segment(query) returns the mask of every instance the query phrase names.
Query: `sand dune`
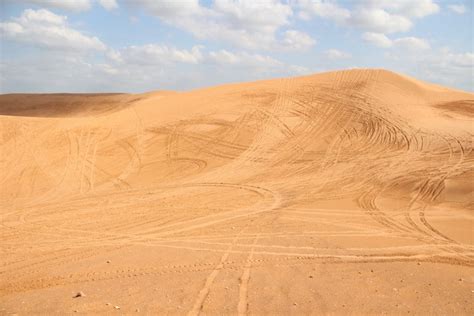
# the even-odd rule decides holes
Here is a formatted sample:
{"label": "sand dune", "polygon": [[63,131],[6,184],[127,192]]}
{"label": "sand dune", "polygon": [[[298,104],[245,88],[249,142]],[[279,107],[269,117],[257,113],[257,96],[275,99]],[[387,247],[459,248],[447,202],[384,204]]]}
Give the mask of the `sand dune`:
{"label": "sand dune", "polygon": [[[383,70],[350,70],[293,78],[227,85],[181,93],[163,91],[137,95],[0,95],[1,204],[0,267],[0,314],[133,313],[207,315],[238,314],[268,315],[285,314],[407,314],[474,314],[473,160],[473,131],[474,94],[439,87]],[[86,296],[73,298],[81,290]]]}

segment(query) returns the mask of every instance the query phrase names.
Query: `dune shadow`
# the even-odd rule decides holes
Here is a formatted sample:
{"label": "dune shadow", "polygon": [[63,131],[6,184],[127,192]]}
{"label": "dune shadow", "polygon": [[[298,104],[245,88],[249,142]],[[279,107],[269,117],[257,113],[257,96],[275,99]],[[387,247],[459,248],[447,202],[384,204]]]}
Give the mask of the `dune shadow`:
{"label": "dune shadow", "polygon": [[440,109],[445,110],[469,117],[474,117],[474,100],[455,100],[457,101],[446,102],[437,104],[434,106]]}

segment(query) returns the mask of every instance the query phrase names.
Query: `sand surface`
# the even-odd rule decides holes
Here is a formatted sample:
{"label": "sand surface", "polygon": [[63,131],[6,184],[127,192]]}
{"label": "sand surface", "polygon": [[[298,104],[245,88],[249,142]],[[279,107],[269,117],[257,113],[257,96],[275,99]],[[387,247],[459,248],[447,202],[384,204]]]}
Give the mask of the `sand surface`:
{"label": "sand surface", "polygon": [[474,259],[473,138],[474,94],[434,86],[384,70],[351,70],[300,77],[220,86],[182,93],[161,91],[143,94],[71,95],[0,95],[0,315],[58,314],[253,315],[360,314],[474,314]]}

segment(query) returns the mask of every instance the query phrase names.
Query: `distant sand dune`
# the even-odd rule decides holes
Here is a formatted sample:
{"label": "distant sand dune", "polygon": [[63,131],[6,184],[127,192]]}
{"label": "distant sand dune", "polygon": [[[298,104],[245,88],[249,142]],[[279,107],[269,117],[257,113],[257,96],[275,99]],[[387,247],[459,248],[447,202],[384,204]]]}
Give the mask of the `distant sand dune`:
{"label": "distant sand dune", "polygon": [[129,95],[116,93],[114,94],[9,94],[1,95],[0,100],[0,115],[22,116],[41,117],[59,117],[89,115],[95,115],[105,113],[114,110],[120,110],[132,102],[138,99]]}
{"label": "distant sand dune", "polygon": [[426,83],[385,70],[348,70],[301,77],[225,85],[181,93],[161,91],[142,94],[13,94],[0,96],[1,189],[0,194],[0,315],[14,313],[24,314],[113,313],[117,305],[123,313],[210,315],[235,314],[275,315],[330,314],[474,314],[474,278],[473,129],[474,95]]}

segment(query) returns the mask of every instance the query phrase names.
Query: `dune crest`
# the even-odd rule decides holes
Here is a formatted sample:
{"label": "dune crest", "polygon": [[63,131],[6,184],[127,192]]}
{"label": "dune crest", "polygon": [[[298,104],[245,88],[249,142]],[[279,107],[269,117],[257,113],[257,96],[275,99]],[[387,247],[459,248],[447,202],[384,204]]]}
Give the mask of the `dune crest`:
{"label": "dune crest", "polygon": [[[9,312],[69,313],[74,310],[91,314],[113,312],[108,302],[129,314],[137,309],[148,314],[233,314],[410,313],[474,314],[472,299],[474,258],[473,221],[473,94],[432,85],[388,71],[378,69],[341,71],[294,78],[225,85],[181,93],[151,92],[146,94],[78,95],[0,95],[1,209],[0,270],[0,307]],[[70,298],[81,290],[88,296],[75,299]]]}

